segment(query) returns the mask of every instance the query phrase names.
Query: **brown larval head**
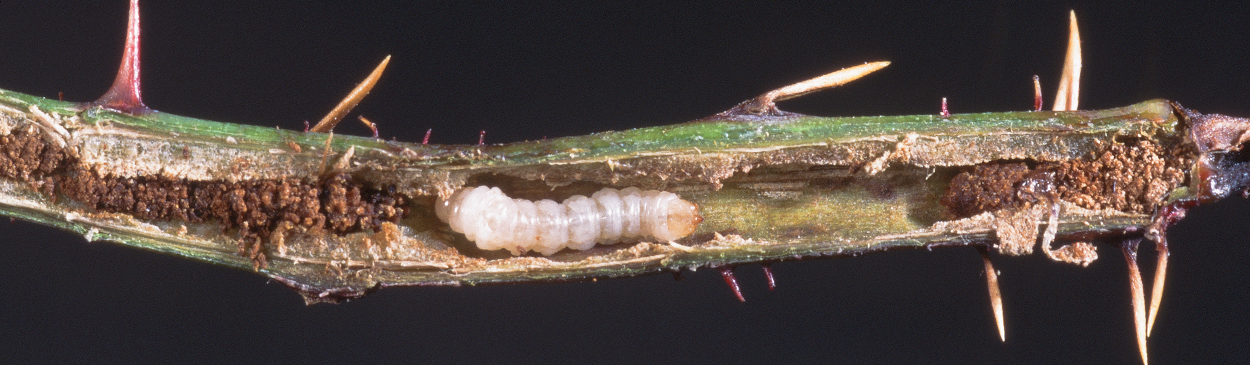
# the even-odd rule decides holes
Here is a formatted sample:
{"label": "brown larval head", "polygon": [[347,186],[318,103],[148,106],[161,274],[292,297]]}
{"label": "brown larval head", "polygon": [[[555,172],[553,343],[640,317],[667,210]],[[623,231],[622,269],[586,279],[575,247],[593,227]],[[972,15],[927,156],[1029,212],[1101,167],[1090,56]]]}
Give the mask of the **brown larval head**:
{"label": "brown larval head", "polygon": [[688,236],[696,230],[699,224],[703,221],[703,217],[699,213],[699,209],[697,205],[685,200],[678,199],[672,203],[668,204],[668,230],[674,236],[679,238]]}

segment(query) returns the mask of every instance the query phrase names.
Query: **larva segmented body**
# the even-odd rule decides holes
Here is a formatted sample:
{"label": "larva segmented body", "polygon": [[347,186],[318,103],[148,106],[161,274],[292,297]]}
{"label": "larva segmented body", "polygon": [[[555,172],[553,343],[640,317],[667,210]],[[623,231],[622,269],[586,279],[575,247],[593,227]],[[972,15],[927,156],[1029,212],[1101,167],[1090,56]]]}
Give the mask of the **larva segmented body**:
{"label": "larva segmented body", "polygon": [[549,256],[566,247],[579,250],[589,249],[596,243],[614,243],[622,241],[652,239],[662,242],[674,240],[690,235],[702,220],[697,206],[670,192],[629,188],[620,190],[605,188],[588,197],[576,195],[560,203],[550,200],[533,201],[509,198],[497,187],[460,188],[447,199],[437,201],[435,209],[438,218],[448,223],[454,231],[462,233],[483,250],[507,249],[516,256],[532,250]]}

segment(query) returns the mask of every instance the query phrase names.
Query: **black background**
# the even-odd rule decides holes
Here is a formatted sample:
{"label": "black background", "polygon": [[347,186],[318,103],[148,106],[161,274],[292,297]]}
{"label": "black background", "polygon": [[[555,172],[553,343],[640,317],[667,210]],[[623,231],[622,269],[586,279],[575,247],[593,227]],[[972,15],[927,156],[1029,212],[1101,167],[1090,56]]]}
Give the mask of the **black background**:
{"label": "black background", "polygon": [[[382,81],[355,111],[380,124],[382,137],[413,141],[433,127],[432,143],[474,143],[483,128],[489,142],[506,142],[675,123],[716,113],[772,88],[866,61],[891,60],[891,67],[844,87],[781,103],[786,110],[829,116],[935,114],[943,96],[954,113],[1031,109],[1033,74],[1041,75],[1048,106],[1062,65],[1069,9],[1078,11],[1085,58],[1080,107],[1111,108],[1163,96],[1203,112],[1250,116],[1247,8],[1014,2],[965,4],[801,3],[740,5],[488,3],[451,2],[398,5],[351,2],[332,4],[151,1],[143,5],[143,85],[146,104],[161,111],[215,120],[302,129],[304,120],[316,121],[388,53],[395,57]],[[1112,246],[1099,247],[1102,259],[1085,268],[1051,262],[1043,256],[995,257],[1005,297],[1008,342],[1000,343],[992,320],[978,256],[971,248],[888,253],[848,259],[789,262],[774,265],[779,287],[769,293],[757,266],[736,269],[748,302],[736,302],[713,269],[687,273],[680,282],[664,275],[586,283],[438,288],[391,288],[345,304],[306,307],[294,292],[257,274],[82,238],[35,224],[0,224],[0,352],[9,360],[97,362],[592,362],[1129,363],[1138,362],[1123,259]],[[1174,229],[1170,281],[1151,345],[1152,364],[1249,362],[1250,248],[1250,207],[1240,198],[1198,209]],[[120,54],[126,14],[125,1],[5,3],[0,18],[0,88],[71,100],[92,100],[110,86]],[[368,134],[354,122],[339,127],[339,133]],[[1142,260],[1148,278],[1155,264]]]}

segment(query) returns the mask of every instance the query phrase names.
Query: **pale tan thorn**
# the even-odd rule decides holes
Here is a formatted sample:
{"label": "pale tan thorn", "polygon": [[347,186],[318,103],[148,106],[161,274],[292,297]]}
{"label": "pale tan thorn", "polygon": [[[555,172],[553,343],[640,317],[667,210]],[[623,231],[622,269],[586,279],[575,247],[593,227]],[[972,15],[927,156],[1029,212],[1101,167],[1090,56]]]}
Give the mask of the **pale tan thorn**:
{"label": "pale tan thorn", "polygon": [[891,62],[885,61],[867,63],[842,69],[831,73],[773,90],[761,96],[760,99],[766,103],[790,99],[825,89],[842,85],[860,78],[888,66]]}
{"label": "pale tan thorn", "polygon": [[767,116],[778,116],[786,114],[777,109],[775,102],[789,99],[825,89],[845,84],[888,66],[891,62],[885,61],[867,63],[847,68],[770,91],[743,102],[736,106],[716,115],[721,116],[744,115]]}
{"label": "pale tan thorn", "polygon": [[313,127],[309,130],[313,132],[326,133],[332,130],[343,117],[353,108],[367,95],[377,82],[381,76],[391,57],[389,54],[376,68],[333,109]]}
{"label": "pale tan thorn", "polygon": [[998,331],[1000,335],[1000,340],[1005,342],[1005,334],[1004,317],[1001,293],[999,288],[996,271],[993,267],[988,254],[988,250],[984,248],[978,248],[984,263],[988,289],[991,302],[996,321]]}
{"label": "pale tan thorn", "polygon": [[362,115],[360,115],[359,117],[358,115],[358,120],[366,127],[371,129],[375,129],[376,125],[372,122]]}
{"label": "pale tan thorn", "polygon": [[362,115],[358,115],[358,120],[368,128],[370,128],[373,134],[372,137],[375,138],[379,138],[378,132],[377,125],[366,118]]}
{"label": "pale tan thorn", "polygon": [[1072,111],[1077,110],[1078,106],[1080,77],[1080,73],[1082,65],[1080,39],[1077,23],[1074,11],[1070,11],[1070,37],[1062,73],[1055,99],[1053,111]]}
{"label": "pale tan thorn", "polygon": [[1129,270],[1129,275],[1130,291],[1136,329],[1136,334],[1141,356],[1144,364],[1148,364],[1147,356],[1146,329],[1144,293],[1141,275],[1136,260],[1135,246],[1130,253],[1130,249],[1123,249]]}
{"label": "pale tan thorn", "polygon": [[1157,243],[1158,258],[1155,278],[1153,284],[1153,288],[1151,298],[1151,302],[1146,332],[1147,338],[1151,333],[1163,294],[1167,267],[1167,263],[1169,254],[1166,242]]}

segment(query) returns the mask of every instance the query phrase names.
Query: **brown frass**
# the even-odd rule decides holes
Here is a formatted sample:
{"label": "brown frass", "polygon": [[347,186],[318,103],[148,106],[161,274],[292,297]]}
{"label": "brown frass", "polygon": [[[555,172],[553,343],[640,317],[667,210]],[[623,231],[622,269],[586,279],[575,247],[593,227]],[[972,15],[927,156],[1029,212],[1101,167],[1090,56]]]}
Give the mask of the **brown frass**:
{"label": "brown frass", "polygon": [[992,162],[975,166],[971,171],[961,172],[952,179],[948,190],[940,201],[954,218],[964,218],[984,212],[1036,201],[1038,194],[1021,194],[1022,183],[1030,179],[1045,179],[1052,196],[1084,208],[1094,210],[1111,209],[1128,213],[1151,214],[1173,189],[1184,184],[1195,155],[1193,147],[1177,143],[1163,145],[1144,139],[1132,139],[1119,143],[1112,143],[1101,151],[1085,158],[1059,162],[1045,162],[1032,169],[1023,163]]}
{"label": "brown frass", "polygon": [[35,127],[16,129],[0,139],[0,177],[31,183],[38,190],[53,197],[64,196],[101,212],[126,213],[145,220],[181,221],[195,223],[218,220],[226,229],[238,229],[240,253],[246,253],[260,268],[265,265],[264,245],[275,229],[289,221],[289,227],[343,234],[378,228],[384,222],[395,222],[407,215],[409,198],[390,189],[384,191],[363,186],[346,173],[333,173],[314,182],[292,178],[271,180],[219,181],[191,181],[152,176],[126,177],[102,176],[81,163],[72,151],[47,142]]}
{"label": "brown frass", "polygon": [[955,217],[963,218],[987,211],[991,211],[1013,203],[1016,199],[1016,186],[1031,170],[1025,163],[987,163],[974,166],[972,171],[960,173],[952,179],[949,190],[941,199],[941,204],[947,207]]}
{"label": "brown frass", "polygon": [[1085,208],[1094,210],[1109,209],[1130,213],[1153,214],[1158,205],[1164,201],[1171,190],[1185,183],[1189,169],[1195,157],[1193,150],[1182,145],[1165,147],[1147,140],[1137,140],[1114,144],[1092,158],[1045,164],[1039,168],[1055,171],[1055,185],[1060,198]]}

